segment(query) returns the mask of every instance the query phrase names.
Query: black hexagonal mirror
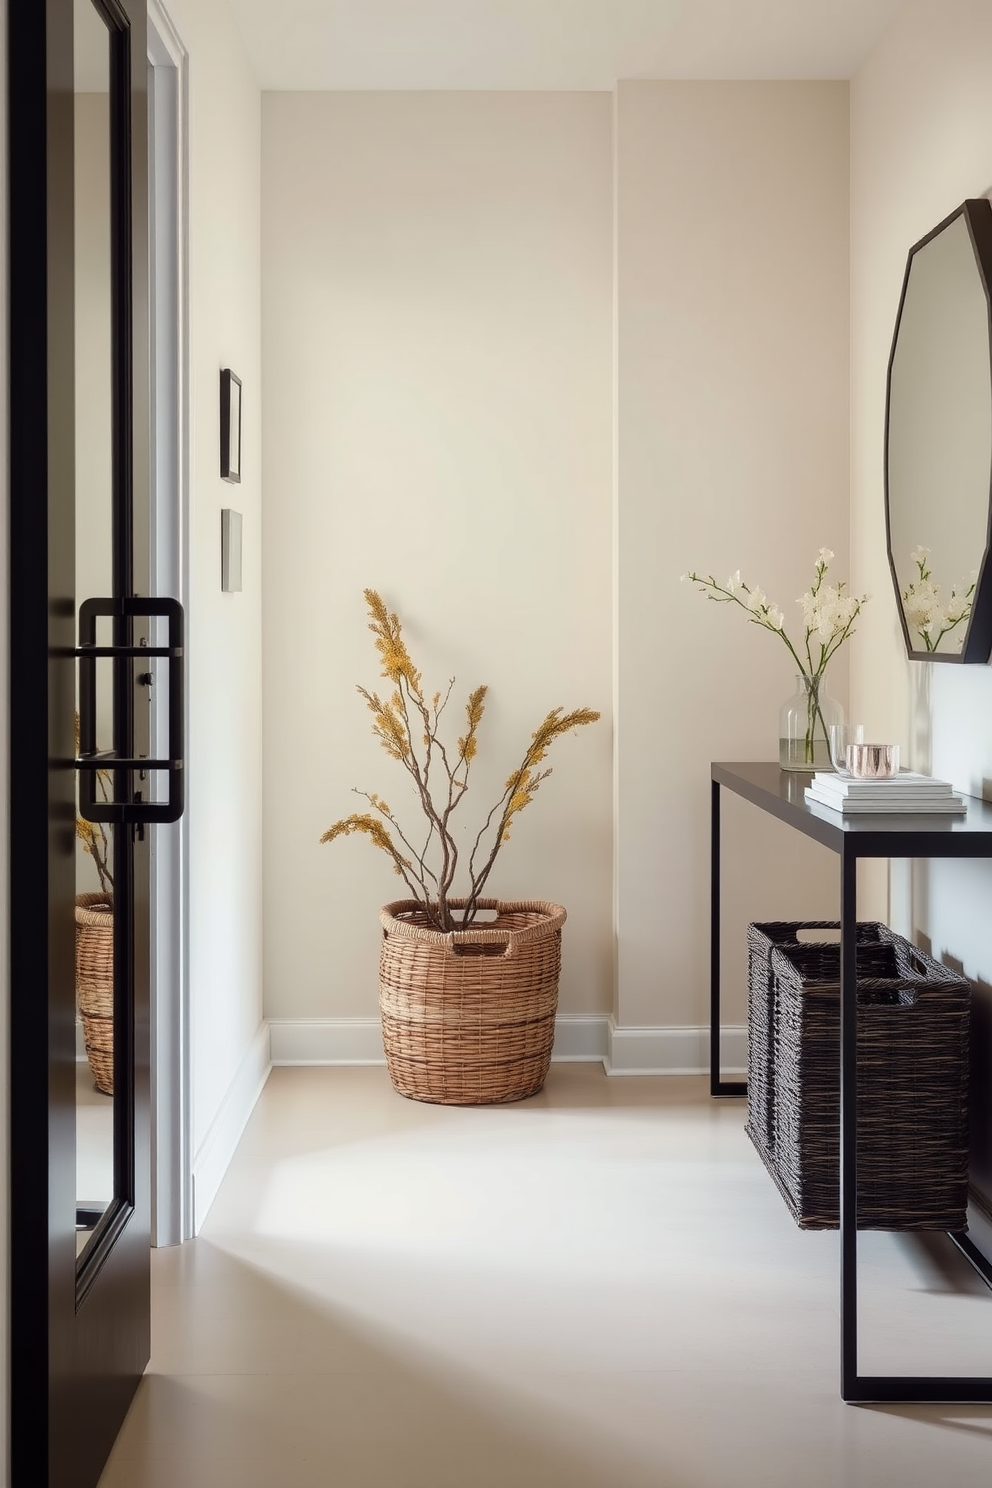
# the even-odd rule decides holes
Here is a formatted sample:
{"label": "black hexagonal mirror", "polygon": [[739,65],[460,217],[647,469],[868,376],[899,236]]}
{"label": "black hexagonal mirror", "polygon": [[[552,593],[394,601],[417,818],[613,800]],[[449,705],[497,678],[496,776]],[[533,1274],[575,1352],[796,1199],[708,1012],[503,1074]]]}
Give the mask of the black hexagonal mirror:
{"label": "black hexagonal mirror", "polygon": [[992,648],[992,564],[989,559],[992,506],[992,204],[985,198],[968,200],[910,250],[888,367],[885,448],[886,519],[889,560],[908,651],[912,659],[985,663]]}

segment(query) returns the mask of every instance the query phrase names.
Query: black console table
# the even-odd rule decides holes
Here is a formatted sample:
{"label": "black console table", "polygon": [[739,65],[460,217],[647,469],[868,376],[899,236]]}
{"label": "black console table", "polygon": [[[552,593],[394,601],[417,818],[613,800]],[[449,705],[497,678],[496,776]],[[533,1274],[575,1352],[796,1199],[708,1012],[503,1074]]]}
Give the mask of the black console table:
{"label": "black console table", "polygon": [[[873,816],[846,819],[827,808],[805,802],[804,792],[811,775],[784,771],[772,763],[714,763],[711,768],[711,1096],[738,1097],[747,1095],[747,1082],[722,1079],[720,1063],[720,903],[721,857],[720,820],[721,788],[727,789],[838,854],[840,861],[840,1084],[841,1396],[847,1402],[992,1402],[992,1377],[865,1376],[858,1373],[857,1328],[857,1187],[856,982],[857,864],[861,858],[992,858],[992,805],[970,797],[965,817]],[[949,1237],[991,1286],[992,1262],[963,1234]]]}

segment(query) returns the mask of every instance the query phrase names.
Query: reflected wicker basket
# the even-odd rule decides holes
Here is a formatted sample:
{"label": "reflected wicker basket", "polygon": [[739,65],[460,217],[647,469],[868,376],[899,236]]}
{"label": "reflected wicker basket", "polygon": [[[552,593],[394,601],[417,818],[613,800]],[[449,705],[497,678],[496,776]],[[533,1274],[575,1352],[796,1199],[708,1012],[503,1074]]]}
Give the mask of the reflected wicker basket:
{"label": "reflected wicker basket", "polygon": [[[379,912],[383,933],[380,961],[380,1009],[387,1066],[394,1088],[402,1095],[422,1101],[453,1105],[495,1104],[523,1099],[540,1091],[548,1072],[554,1038],[561,954],[561,929],[567,913],[560,905],[541,901],[507,902],[481,899],[479,910],[496,912],[496,918],[462,931],[444,933],[432,928],[417,901],[407,900],[390,903]],[[452,908],[462,908],[465,901],[452,901]]]}
{"label": "reflected wicker basket", "polygon": [[75,951],[77,1004],[82,1019],[86,1051],[97,1089],[107,1095],[113,1095],[114,1029],[113,1012],[114,988],[113,962],[114,919],[112,895],[100,892],[77,894],[75,912],[76,931]]}

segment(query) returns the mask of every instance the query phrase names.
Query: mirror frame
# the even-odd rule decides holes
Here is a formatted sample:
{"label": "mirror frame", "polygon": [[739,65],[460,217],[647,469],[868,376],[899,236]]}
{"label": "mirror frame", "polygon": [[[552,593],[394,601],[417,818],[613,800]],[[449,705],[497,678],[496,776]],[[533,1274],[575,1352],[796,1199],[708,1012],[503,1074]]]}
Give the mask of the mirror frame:
{"label": "mirror frame", "polygon": [[992,201],[985,197],[966,200],[909,250],[887,367],[884,442],[884,494],[887,553],[899,617],[909,659],[914,660],[959,663],[987,663],[992,649],[992,563],[989,558],[992,547],[992,461],[989,472],[989,507],[986,525],[985,549],[980,562],[971,611],[961,650],[957,652],[941,652],[916,649],[907,623],[892,545],[889,476],[890,405],[892,389],[892,372],[914,256],[941,233],[963,216],[965,220],[985,295],[988,323],[990,374],[992,369]]}

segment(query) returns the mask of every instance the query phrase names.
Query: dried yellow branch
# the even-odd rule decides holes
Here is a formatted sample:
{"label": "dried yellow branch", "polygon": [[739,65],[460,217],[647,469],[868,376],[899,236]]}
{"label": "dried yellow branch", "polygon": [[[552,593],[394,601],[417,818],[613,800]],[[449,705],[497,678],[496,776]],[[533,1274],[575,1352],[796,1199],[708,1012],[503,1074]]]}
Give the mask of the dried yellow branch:
{"label": "dried yellow branch", "polygon": [[[364,594],[383,674],[396,688],[388,702],[361,686],[357,689],[373,716],[372,734],[390,756],[400,762],[410,776],[428,824],[423,850],[413,849],[389,807],[376,795],[361,791],[377,814],[356,813],[334,824],[320,839],[323,843],[358,832],[367,835],[374,845],[387,853],[434,925],[446,931],[456,928],[450,905],[459,857],[458,844],[451,827],[451,817],[468,789],[470,768],[478,749],[478,731],[484,714],[488,687],[482,684],[470,694],[465,706],[466,731],[457,741],[457,753],[450,758],[439,733],[440,719],[452,690],[433,692],[428,704],[423,695],[421,678],[403,640],[401,623],[375,590],[365,589]],[[551,710],[533,734],[521,764],[507,780],[502,795],[490,811],[475,841],[468,864],[469,890],[460,923],[465,926],[474,920],[477,903],[502,845],[509,839],[509,822],[530,804],[551,769],[538,770],[554,740],[600,718],[599,712],[584,707],[567,713],[560,706]],[[404,857],[380,818],[387,818],[413,857]],[[476,870],[475,861],[490,830],[493,834],[485,861]],[[439,857],[436,869],[427,862],[428,852]],[[443,770],[443,781],[435,788],[435,777]]]}

